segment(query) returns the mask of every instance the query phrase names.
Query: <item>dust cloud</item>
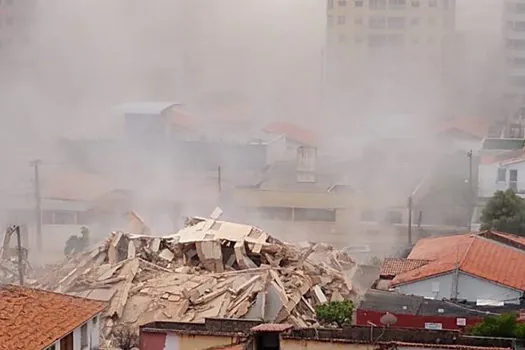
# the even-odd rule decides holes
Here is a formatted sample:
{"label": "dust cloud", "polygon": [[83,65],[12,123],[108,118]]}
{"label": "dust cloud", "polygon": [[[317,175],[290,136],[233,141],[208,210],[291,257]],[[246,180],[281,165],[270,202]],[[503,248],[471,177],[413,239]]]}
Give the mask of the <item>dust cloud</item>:
{"label": "dust cloud", "polygon": [[[322,0],[111,0],[49,0],[35,2],[35,8],[28,11],[28,41],[8,49],[4,45],[0,85],[0,140],[3,168],[0,188],[6,191],[25,186],[27,194],[32,190],[32,171],[28,161],[42,158],[43,166],[58,163],[100,173],[118,187],[134,190],[143,200],[135,206],[146,213],[156,199],[201,198],[190,208],[195,214],[206,215],[219,200],[215,168],[223,162],[241,163],[247,160],[224,152],[210,161],[206,169],[191,173],[187,162],[177,161],[173,155],[138,140],[125,141],[110,107],[128,101],[179,101],[191,113],[207,118],[217,114],[229,115],[241,107],[250,109],[251,126],[255,128],[273,120],[286,120],[314,129],[323,136],[320,146],[322,154],[361,158],[364,143],[383,137],[412,137],[416,140],[441,117],[460,115],[479,115],[488,110],[498,111],[497,86],[490,84],[499,73],[501,58],[500,3],[494,0],[457,0],[456,28],[439,63],[445,62],[445,73],[431,65],[421,72],[402,60],[397,61],[387,49],[374,64],[385,69],[368,70],[358,79],[344,79],[348,67],[360,71],[357,61],[342,56],[332,61],[326,38],[326,2]],[[387,179],[393,186],[415,168],[393,164],[377,181]],[[224,168],[223,180],[227,189],[242,182],[236,171]],[[81,151],[59,144],[65,138],[90,145]],[[357,184],[370,175],[352,166],[349,171]],[[172,229],[165,219],[158,217],[159,231]],[[185,155],[185,159],[206,157],[203,152]],[[380,157],[389,158],[387,144]],[[372,173],[380,170],[365,167]],[[409,116],[402,120],[392,116]],[[344,78],[332,81],[333,76]],[[143,215],[153,218],[155,213]]]}

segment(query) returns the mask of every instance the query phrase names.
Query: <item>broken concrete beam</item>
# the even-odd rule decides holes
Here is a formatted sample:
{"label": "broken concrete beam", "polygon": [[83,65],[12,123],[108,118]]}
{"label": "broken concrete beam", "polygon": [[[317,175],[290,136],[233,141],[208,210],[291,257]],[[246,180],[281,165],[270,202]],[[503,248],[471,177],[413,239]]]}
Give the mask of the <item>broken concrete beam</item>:
{"label": "broken concrete beam", "polygon": [[151,241],[150,248],[152,252],[158,252],[160,247],[161,239],[159,238],[155,238]]}
{"label": "broken concrete beam", "polygon": [[130,261],[125,264],[120,272],[118,277],[125,277],[127,280],[120,282],[117,286],[117,292],[112,299],[109,307],[107,311],[107,315],[111,316],[116,315],[120,318],[127,301],[128,295],[131,288],[132,282],[135,276],[139,269],[139,263],[138,258]]}
{"label": "broken concrete beam", "polygon": [[128,244],[128,251],[127,258],[130,259],[131,259],[135,258],[136,252],[136,247],[134,242],[132,241],[134,240],[130,240]]}
{"label": "broken concrete beam", "polygon": [[241,242],[237,242],[234,246],[234,250],[236,259],[238,265],[241,269],[256,268],[257,266],[247,255],[244,242],[240,241]]}
{"label": "broken concrete beam", "polygon": [[327,302],[328,301],[320,286],[319,285],[315,285],[311,290],[314,297],[317,302],[317,303],[322,304]]}
{"label": "broken concrete beam", "polygon": [[168,249],[163,249],[158,255],[158,257],[169,262],[171,262],[174,258],[174,254]]}
{"label": "broken concrete beam", "polygon": [[224,266],[222,260],[222,256],[221,243],[218,241],[204,241],[196,243],[197,254],[203,267],[210,271],[215,272],[224,272]]}

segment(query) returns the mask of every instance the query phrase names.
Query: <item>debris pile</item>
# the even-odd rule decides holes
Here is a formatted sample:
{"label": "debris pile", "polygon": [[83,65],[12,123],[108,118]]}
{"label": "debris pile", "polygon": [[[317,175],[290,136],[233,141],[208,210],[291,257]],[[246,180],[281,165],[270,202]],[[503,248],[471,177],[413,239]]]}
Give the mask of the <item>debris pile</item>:
{"label": "debris pile", "polygon": [[102,334],[108,346],[111,342],[113,328],[118,325],[134,326],[154,321],[201,322],[210,317],[261,319],[270,322],[285,322],[304,327],[316,325],[315,305],[331,300],[355,299],[355,294],[345,272],[356,264],[348,255],[323,244],[309,244],[303,247],[293,246],[280,242],[256,227],[211,219],[192,218],[187,221],[187,225],[176,234],[163,237],[115,233],[99,248],[73,256],[63,263],[46,272],[45,276],[34,283],[35,287],[106,301],[108,306],[105,312]]}

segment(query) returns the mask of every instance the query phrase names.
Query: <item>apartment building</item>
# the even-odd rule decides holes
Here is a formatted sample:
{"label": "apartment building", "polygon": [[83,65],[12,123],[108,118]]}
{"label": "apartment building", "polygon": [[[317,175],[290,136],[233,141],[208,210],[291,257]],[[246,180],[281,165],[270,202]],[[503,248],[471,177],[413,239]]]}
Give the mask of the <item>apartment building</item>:
{"label": "apartment building", "polygon": [[29,25],[33,16],[33,12],[36,4],[36,0],[0,0],[0,58],[5,57],[7,52],[12,52],[13,48],[25,45],[29,42]]}
{"label": "apartment building", "polygon": [[503,34],[505,41],[505,59],[506,63],[505,70],[506,78],[505,82],[504,95],[506,104],[510,110],[506,111],[511,113],[525,105],[525,1],[511,0],[504,1],[503,17],[504,21],[504,27]]}
{"label": "apartment building", "polygon": [[446,56],[447,48],[452,44],[455,25],[455,0],[327,0],[327,38],[326,42],[327,60],[327,77],[329,86],[348,92],[348,87],[355,87],[355,80],[359,81],[356,93],[365,92],[360,99],[365,99],[372,95],[377,98],[381,98],[379,91],[381,86],[388,97],[402,91],[401,87],[411,86],[406,92],[412,95],[412,104],[420,88],[431,83],[438,83],[443,79],[444,68],[448,61]]}

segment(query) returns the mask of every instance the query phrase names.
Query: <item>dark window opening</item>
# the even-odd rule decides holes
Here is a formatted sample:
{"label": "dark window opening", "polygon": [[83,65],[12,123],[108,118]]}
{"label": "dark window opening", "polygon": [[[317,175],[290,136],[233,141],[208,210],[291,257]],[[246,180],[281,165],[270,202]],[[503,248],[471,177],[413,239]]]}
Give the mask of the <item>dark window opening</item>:
{"label": "dark window opening", "polygon": [[256,335],[255,338],[256,346],[256,350],[279,350],[280,348],[280,340],[279,333],[273,332],[269,332],[267,333],[261,333]]}
{"label": "dark window opening", "polygon": [[331,222],[336,221],[336,211],[333,209],[322,209],[300,208],[295,208],[294,213],[295,221],[329,221]]}
{"label": "dark window opening", "polygon": [[292,208],[280,207],[262,207],[258,209],[258,213],[259,213],[262,219],[273,220],[292,220]]}

